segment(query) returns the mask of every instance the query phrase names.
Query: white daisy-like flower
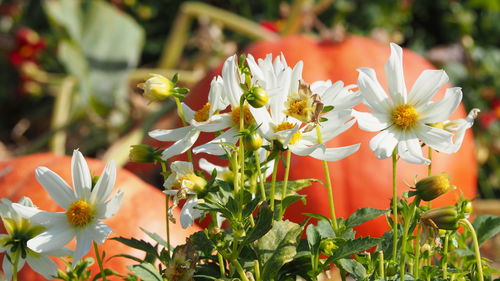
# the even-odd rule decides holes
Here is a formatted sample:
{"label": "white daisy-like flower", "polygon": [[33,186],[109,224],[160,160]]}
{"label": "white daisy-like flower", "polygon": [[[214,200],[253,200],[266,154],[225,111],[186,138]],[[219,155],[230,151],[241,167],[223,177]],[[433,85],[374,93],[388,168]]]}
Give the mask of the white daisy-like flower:
{"label": "white daisy-like flower", "polygon": [[72,175],[73,189],[58,175],[46,167],[38,167],[35,172],[36,178],[56,203],[66,211],[62,212],[48,212],[18,204],[12,204],[13,208],[22,216],[36,224],[42,225],[46,230],[27,242],[28,247],[36,253],[46,253],[54,250],[61,249],[76,236],[76,248],[73,258],[73,266],[89,251],[92,240],[101,245],[113,230],[99,220],[109,218],[116,214],[120,207],[123,193],[119,191],[108,201],[115,185],[116,171],[114,162],[108,163],[104,169],[96,184],[92,187],[92,178],[87,164],[83,156],[78,150],[74,150],[72,158]]}
{"label": "white daisy-like flower", "polygon": [[197,194],[205,189],[207,183],[205,179],[195,174],[192,163],[183,161],[174,161],[170,166],[171,173],[166,180],[164,184],[166,194],[173,197],[174,203],[168,210],[170,219],[173,219],[173,210],[178,204],[180,200],[187,199],[180,213],[180,220],[182,228],[187,228],[193,224],[195,219],[199,218],[203,213],[202,211],[194,208],[198,203],[199,199],[197,198]]}
{"label": "white daisy-like flower", "polygon": [[149,136],[160,141],[174,141],[174,143],[163,151],[161,156],[163,160],[167,160],[172,157],[183,153],[192,147],[198,138],[201,132],[214,132],[222,130],[232,126],[232,123],[230,114],[217,114],[217,112],[225,109],[228,104],[222,95],[223,82],[222,77],[215,77],[212,81],[207,103],[202,108],[197,111],[193,111],[190,107],[183,103],[182,106],[185,119],[190,125],[183,127],[170,130],[162,130],[160,129],[149,132]]}
{"label": "white daisy-like flower", "polygon": [[[68,256],[72,254],[70,250],[64,247],[43,253],[35,253],[27,247],[27,241],[44,231],[44,227],[36,225],[19,215],[11,206],[12,202],[7,199],[2,199],[0,203],[0,215],[7,234],[0,234],[0,252],[5,252],[6,254],[3,259],[2,268],[7,280],[11,280],[13,273],[13,263],[16,259],[16,254],[18,261],[18,271],[20,271],[26,263],[35,271],[43,276],[47,279],[54,279],[57,275],[57,265],[48,256]],[[28,207],[36,208],[28,197],[24,197],[19,200],[18,204]]]}
{"label": "white daisy-like flower", "polygon": [[463,142],[465,135],[467,129],[471,128],[480,111],[479,109],[475,108],[469,112],[466,118],[463,118],[451,121],[447,120],[441,123],[434,124],[433,126],[436,127],[441,128],[453,134],[453,143],[450,147],[450,149],[446,152],[451,153],[456,153],[460,148]]}
{"label": "white daisy-like flower", "polygon": [[444,98],[438,101],[431,101],[438,90],[448,81],[448,77],[443,70],[426,70],[419,76],[408,95],[405,84],[402,61],[402,48],[391,42],[391,54],[389,60],[385,66],[385,71],[388,84],[389,98],[377,80],[375,72],[372,68],[359,68],[358,86],[364,98],[364,104],[373,112],[355,112],[355,116],[361,129],[374,132],[381,131],[370,142],[370,147],[379,159],[384,159],[390,157],[395,149],[402,159],[410,163],[423,164],[430,164],[430,160],[423,156],[420,143],[421,141],[435,150],[450,154],[452,143],[452,133],[429,125],[445,121],[456,109],[462,98],[461,88],[447,88]]}

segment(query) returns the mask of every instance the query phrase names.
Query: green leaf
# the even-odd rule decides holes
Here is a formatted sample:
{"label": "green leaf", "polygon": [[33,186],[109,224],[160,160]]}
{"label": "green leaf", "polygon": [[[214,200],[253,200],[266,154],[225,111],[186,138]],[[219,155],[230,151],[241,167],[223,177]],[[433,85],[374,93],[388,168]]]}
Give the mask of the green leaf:
{"label": "green leaf", "polygon": [[492,215],[482,215],[477,217],[473,223],[473,225],[477,235],[479,245],[480,245],[500,232],[500,217]]}
{"label": "green leaf", "polygon": [[324,220],[330,222],[330,219],[327,217],[320,214],[310,213],[303,213],[304,215],[320,220]]}
{"label": "green leaf", "polygon": [[319,234],[320,234],[321,238],[335,238],[336,236],[330,223],[330,221],[324,220],[320,220],[322,221],[318,221],[318,223],[316,227]]}
{"label": "green leaf", "polygon": [[195,249],[204,253],[206,256],[210,256],[213,251],[214,251],[215,247],[215,246],[204,231],[199,231],[190,236],[190,240]]}
{"label": "green leaf", "polygon": [[330,105],[327,105],[326,107],[325,105],[321,113],[326,113],[334,109],[334,106]]}
{"label": "green leaf", "polygon": [[[312,179],[301,179],[292,181],[288,181],[287,188],[287,192],[286,196],[293,195],[298,191],[309,186],[314,182],[318,182],[318,180],[314,179],[310,178]],[[284,196],[281,194],[284,181],[276,181],[275,190],[275,200],[282,200]],[[270,198],[271,182],[265,182],[265,187],[267,198]]]}
{"label": "green leaf", "polygon": [[143,281],[163,281],[163,277],[159,274],[157,270],[152,264],[148,263],[143,263],[139,265],[128,266],[129,269],[134,273]]}
{"label": "green leaf", "polygon": [[155,233],[150,232],[142,228],[140,228],[143,232],[147,234],[147,235],[159,244],[165,247],[169,247],[168,243],[162,237]]}
{"label": "green leaf", "polygon": [[82,26],[81,1],[67,0],[59,0],[57,1],[43,1],[45,11],[50,21],[61,29],[63,29],[65,32],[72,40],[81,41]]}
{"label": "green leaf", "polygon": [[346,221],[346,227],[348,228],[352,228],[361,224],[368,221],[378,217],[388,212],[388,210],[384,210],[369,208],[363,208],[356,210]]}
{"label": "green leaf", "polygon": [[381,239],[377,238],[363,237],[364,238],[359,238],[347,241],[336,249],[331,257],[328,258],[327,263],[355,254],[368,249],[380,243]]}
{"label": "green leaf", "polygon": [[281,206],[283,210],[283,212],[292,204],[300,200],[302,201],[305,206],[306,202],[306,195],[294,194],[295,195],[290,195],[285,197],[284,200],[281,201]]}
{"label": "green leaf", "polygon": [[258,216],[255,225],[245,238],[243,245],[253,242],[265,235],[272,227],[272,222],[273,214],[271,208],[267,204],[263,204],[259,209]]}
{"label": "green leaf", "polygon": [[352,275],[355,280],[362,280],[368,277],[365,267],[354,259],[341,259],[337,261],[337,264],[346,271]]}
{"label": "green leaf", "polygon": [[262,280],[274,280],[280,269],[283,265],[291,261],[295,255],[298,242],[297,240],[302,230],[301,226],[295,223],[288,221],[275,221],[271,230],[258,241],[257,246],[257,251],[260,256],[260,259],[263,265],[261,276]]}
{"label": "green leaf", "polygon": [[143,240],[138,240],[134,238],[130,238],[130,239],[122,237],[114,237],[110,240],[114,240],[133,248],[140,250],[153,255],[158,256],[157,252],[157,248],[149,243]]}

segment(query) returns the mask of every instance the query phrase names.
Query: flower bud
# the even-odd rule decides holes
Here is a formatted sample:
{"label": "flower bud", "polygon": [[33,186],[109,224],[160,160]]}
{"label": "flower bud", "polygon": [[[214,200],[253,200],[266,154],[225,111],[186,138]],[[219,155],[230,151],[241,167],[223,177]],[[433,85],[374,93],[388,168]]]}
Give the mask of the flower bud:
{"label": "flower bud", "polygon": [[130,150],[129,157],[129,158],[131,162],[145,163],[152,163],[159,159],[158,158],[159,153],[155,151],[156,150],[152,147],[148,145],[141,144],[139,145],[132,145]]}
{"label": "flower bud", "polygon": [[421,214],[421,220],[423,223],[439,229],[450,230],[454,230],[458,229],[459,223],[459,218],[457,210],[455,206],[446,206],[443,207],[426,211]]}
{"label": "flower bud", "polygon": [[139,84],[138,87],[144,90],[144,97],[148,99],[150,102],[154,102],[166,99],[170,97],[174,93],[174,89],[175,85],[171,80],[166,78],[161,75],[155,74],[151,74],[152,77],[145,81],[145,83]]}
{"label": "flower bud", "polygon": [[254,151],[258,149],[262,146],[262,142],[263,142],[262,138],[257,132],[253,131],[251,132],[247,132],[243,134],[243,143],[245,150],[252,151]]}
{"label": "flower bud", "polygon": [[247,100],[250,105],[255,108],[259,108],[264,106],[268,103],[269,97],[266,91],[262,88],[258,87],[253,87],[247,97]]}
{"label": "flower bud", "polygon": [[332,255],[334,250],[338,248],[338,247],[334,242],[332,239],[324,239],[326,240],[322,240],[320,244],[320,249],[323,254],[330,256]]}
{"label": "flower bud", "polygon": [[454,188],[454,187],[450,185],[449,180],[449,175],[442,173],[444,174],[439,174],[427,177],[421,180],[416,183],[416,193],[422,200],[426,201],[430,201],[436,198]]}
{"label": "flower bud", "polygon": [[197,194],[198,194],[204,191],[206,186],[207,186],[207,181],[203,178],[199,176],[197,176],[194,173],[184,177],[180,180],[184,182],[184,183],[189,189]]}

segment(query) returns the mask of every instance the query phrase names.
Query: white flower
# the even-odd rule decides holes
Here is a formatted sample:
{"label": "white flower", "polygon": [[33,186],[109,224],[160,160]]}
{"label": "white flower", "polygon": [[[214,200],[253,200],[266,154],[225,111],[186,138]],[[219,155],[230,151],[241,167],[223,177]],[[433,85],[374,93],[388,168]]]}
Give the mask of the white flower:
{"label": "white flower", "polygon": [[192,225],[195,219],[199,218],[203,213],[203,212],[194,208],[198,202],[197,194],[205,189],[207,183],[205,179],[199,176],[194,173],[192,162],[176,161],[171,164],[170,168],[172,173],[169,175],[164,184],[166,194],[173,197],[174,203],[168,210],[170,218],[175,222],[173,219],[173,210],[178,204],[180,200],[187,199],[180,213],[180,219],[182,227],[186,228]]}
{"label": "white flower", "polygon": [[13,208],[22,216],[46,228],[41,234],[29,240],[27,244],[30,249],[37,253],[45,253],[55,250],[60,249],[76,237],[76,248],[73,258],[73,266],[89,251],[92,241],[102,245],[112,230],[100,220],[108,218],[116,214],[119,209],[123,195],[120,191],[110,199],[106,201],[111,194],[115,183],[116,169],[113,162],[107,164],[95,186],[92,186],[92,178],[86,162],[83,156],[78,150],[74,150],[72,160],[72,173],[73,189],[59,176],[46,167],[38,167],[35,172],[36,178],[56,203],[67,211],[63,212],[48,212],[18,204],[12,204]]}
{"label": "white flower", "polygon": [[[17,255],[18,263],[18,271],[21,270],[26,262],[35,271],[42,275],[47,279],[53,279],[57,274],[57,265],[47,256],[68,256],[72,254],[70,250],[66,248],[57,249],[41,254],[36,253],[30,250],[26,244],[26,240],[34,237],[44,231],[44,227],[33,224],[21,216],[12,208],[10,199],[2,199],[0,203],[0,215],[2,218],[3,224],[8,234],[0,234],[0,252],[7,252],[3,259],[2,269],[9,281],[13,275],[13,263]],[[24,197],[19,200],[18,204],[28,207],[34,208],[33,204],[29,198]],[[8,254],[10,261],[7,257]]]}
{"label": "white flower", "polygon": [[453,134],[453,144],[447,152],[450,153],[456,153],[460,148],[463,142],[465,135],[466,130],[472,127],[475,117],[476,119],[480,110],[474,107],[469,113],[466,118],[459,119],[451,121],[447,120],[441,123],[434,124],[435,127],[441,128]]}
{"label": "white flower", "polygon": [[431,100],[439,89],[448,81],[448,77],[443,70],[426,70],[419,76],[408,95],[404,79],[402,61],[402,49],[398,45],[391,43],[391,55],[385,67],[386,76],[388,83],[389,98],[377,80],[375,72],[372,68],[359,68],[358,86],[364,98],[365,105],[373,112],[355,112],[355,116],[361,129],[369,131],[382,131],[370,140],[370,147],[379,159],[390,158],[395,148],[402,159],[410,163],[429,164],[430,160],[423,157],[419,140],[438,151],[450,153],[452,142],[452,133],[429,125],[446,120],[457,107],[462,99],[462,93],[460,88],[453,88],[447,89],[444,98],[435,102]]}

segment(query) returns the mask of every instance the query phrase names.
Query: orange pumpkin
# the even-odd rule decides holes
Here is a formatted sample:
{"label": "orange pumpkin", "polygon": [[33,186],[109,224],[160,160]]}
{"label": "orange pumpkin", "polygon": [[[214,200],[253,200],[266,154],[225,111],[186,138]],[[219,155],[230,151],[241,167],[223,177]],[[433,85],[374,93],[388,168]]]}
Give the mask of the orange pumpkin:
{"label": "orange pumpkin", "polygon": [[[300,60],[304,61],[303,78],[308,83],[319,80],[344,81],[345,84],[355,84],[358,76],[356,69],[360,67],[371,67],[377,72],[379,81],[385,86],[384,65],[389,58],[390,50],[389,45],[381,44],[370,39],[357,36],[349,36],[344,42],[336,43],[321,41],[307,35],[297,35],[289,37],[255,43],[243,52],[251,54],[256,58],[263,58],[266,54],[271,53],[276,56],[282,52],[291,67]],[[332,177],[337,216],[345,218],[359,208],[368,207],[383,209],[388,208],[392,194],[392,163],[390,159],[378,160],[368,146],[369,140],[376,134],[359,130],[356,125],[328,143],[329,148],[361,143],[360,150],[343,160],[328,164]],[[468,198],[473,198],[476,194],[476,184],[477,170],[472,135],[469,129],[459,152],[451,155],[434,152],[433,157],[433,173],[446,172],[451,175],[451,181],[459,189],[442,196],[435,201],[434,205],[454,204],[456,199],[461,193]],[[302,221],[306,217],[301,214],[306,212],[323,214],[328,216],[329,212],[327,192],[321,184],[315,184],[302,191],[307,195],[307,207],[298,203],[289,208],[286,216],[295,221]],[[292,157],[290,175],[290,179],[311,178],[324,179],[321,161],[308,157]],[[403,62],[407,87],[411,86],[423,70],[434,68],[429,62],[419,55],[409,50],[404,50]],[[213,76],[221,73],[221,65],[194,87],[185,101],[195,111],[205,104]],[[399,160],[397,180],[399,194],[408,189],[404,183],[413,183],[415,176],[423,177],[427,175],[427,166],[410,164]],[[388,228],[383,217],[368,223],[357,228],[359,235],[381,236]],[[461,105],[450,119],[463,118],[467,115]],[[199,144],[209,141],[213,136],[203,135],[198,139]],[[445,85],[435,97],[442,98],[445,89],[451,86]],[[355,108],[362,111],[368,111],[361,105]],[[196,157],[206,157],[204,154]]]}
{"label": "orange pumpkin", "polygon": [[[118,168],[115,188],[124,191],[124,196],[120,211],[113,217],[104,221],[114,230],[110,237],[132,237],[152,241],[140,228],[157,233],[161,236],[165,236],[165,197],[163,193],[152,186],[145,183],[128,171]],[[31,198],[34,204],[44,211],[61,211],[60,207],[55,204],[47,193],[35,178],[34,171],[39,166],[45,166],[59,175],[71,185],[71,156],[59,156],[49,153],[42,153],[25,156],[0,163],[0,198],[6,198],[16,202],[23,196],[27,196]],[[143,252],[129,248],[116,241],[108,240],[100,247],[100,251],[105,251],[108,258],[117,254],[125,254],[134,255],[139,257],[143,256]],[[171,244],[177,245],[185,243],[185,238],[199,230],[196,226],[185,230],[181,228],[179,224],[171,224]],[[120,273],[128,273],[126,266],[136,263],[128,259],[122,258],[115,258],[105,261],[104,266]],[[28,281],[45,280],[43,277],[33,271],[26,265],[20,273],[19,280]],[[105,165],[102,161],[86,158],[92,175],[100,175]],[[99,272],[96,262],[92,268],[93,274]],[[88,255],[94,257],[92,249]],[[107,280],[122,280],[117,278]],[[174,215],[178,217],[178,210]]]}

